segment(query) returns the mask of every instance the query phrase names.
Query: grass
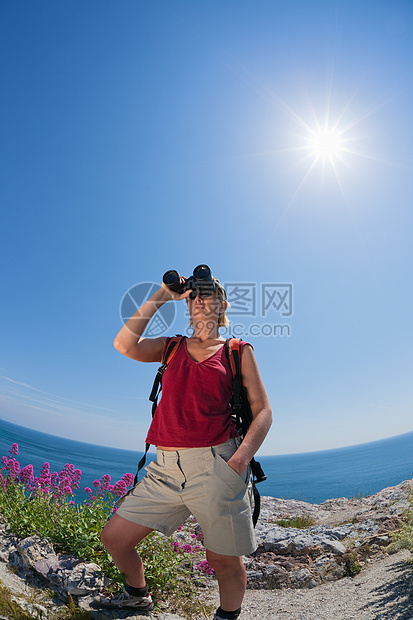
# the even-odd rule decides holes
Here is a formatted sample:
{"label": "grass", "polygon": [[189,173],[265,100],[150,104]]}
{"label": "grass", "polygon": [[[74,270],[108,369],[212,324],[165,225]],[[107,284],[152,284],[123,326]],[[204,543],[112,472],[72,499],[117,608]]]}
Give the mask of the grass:
{"label": "grass", "polygon": [[287,519],[283,519],[272,521],[276,524],[282,527],[287,528],[306,529],[316,524],[313,518],[307,515],[298,516]]}
{"label": "grass", "polygon": [[33,615],[31,615],[27,612],[22,609],[18,603],[13,600],[10,590],[0,583],[0,614],[9,620],[33,620]]}
{"label": "grass", "polygon": [[409,550],[412,555],[407,561],[413,564],[413,490],[411,489],[409,496],[409,508],[406,509],[403,514],[401,527],[396,531],[390,533],[393,542],[389,545],[388,550],[391,552],[397,551],[403,549]]}
{"label": "grass", "polygon": [[361,569],[362,571],[362,567],[359,563],[355,562],[352,562],[348,561],[350,562],[346,562],[346,566],[344,574],[344,577],[353,577],[360,573]]}
{"label": "grass", "polygon": [[[34,596],[32,601],[28,599],[27,604],[32,606],[30,612],[19,605],[11,591],[0,582],[0,615],[10,620],[42,620],[43,616],[42,610],[36,606]],[[90,614],[76,606],[70,596],[68,606],[64,606],[53,616],[57,620],[90,620],[93,618]]]}
{"label": "grass", "polygon": [[359,490],[357,490],[355,494],[349,499],[354,500],[358,500],[362,499],[366,497],[366,494],[363,492]]}

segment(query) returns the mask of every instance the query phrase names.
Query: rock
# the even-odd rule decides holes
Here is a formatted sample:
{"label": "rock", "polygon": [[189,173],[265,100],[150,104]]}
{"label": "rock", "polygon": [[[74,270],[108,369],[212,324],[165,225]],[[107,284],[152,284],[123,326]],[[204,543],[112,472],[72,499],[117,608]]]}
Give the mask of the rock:
{"label": "rock", "polygon": [[343,577],[345,573],[345,568],[342,564],[338,563],[337,559],[331,556],[324,556],[316,559],[312,567],[312,571],[315,576],[317,583],[322,583],[339,579]]}
{"label": "rock", "polygon": [[331,550],[335,553],[339,555],[343,555],[346,551],[346,550],[345,546],[338,541],[334,540],[331,540],[327,539],[327,540],[323,542],[323,547]]}
{"label": "rock", "polygon": [[[252,589],[275,589],[294,588],[298,590],[313,588],[317,585],[342,578],[347,573],[349,564],[364,564],[382,556],[391,540],[390,533],[400,526],[402,512],[407,507],[411,481],[405,481],[399,485],[385,489],[371,497],[355,499],[338,498],[328,500],[319,505],[307,503],[302,501],[263,497],[260,520],[256,528],[258,550],[250,556],[243,557],[248,579],[248,587]],[[55,617],[59,612],[56,601],[67,602],[69,595],[76,597],[79,606],[90,613],[93,597],[104,586],[104,577],[97,564],[87,563],[70,555],[56,555],[49,540],[33,536],[20,541],[12,535],[8,527],[0,522],[0,561],[14,567],[14,576],[22,578],[26,588],[32,583],[37,586],[45,581],[56,593],[55,601],[51,603],[36,598],[37,612],[34,608],[33,598],[27,599],[32,615],[41,615],[45,620]],[[314,524],[304,529],[282,527],[276,522],[305,516]],[[181,620],[179,616],[165,613],[153,616],[160,620]],[[216,579],[203,575],[202,586],[216,587]],[[194,540],[187,540],[185,531],[177,532],[177,539],[191,544]],[[122,618],[131,618],[137,616],[126,611]],[[103,613],[102,618],[112,618],[110,610]],[[202,534],[197,525],[196,533],[201,540]]]}
{"label": "rock", "polygon": [[9,562],[9,558],[11,553],[17,553],[16,548],[18,541],[17,537],[11,536],[1,536],[0,555],[0,561]]}
{"label": "rock", "polygon": [[[338,498],[328,500],[319,505],[293,500],[262,497],[262,508],[259,523],[256,530],[258,549],[245,563],[248,571],[248,588],[281,588],[285,587],[308,588],[321,583],[341,578],[345,575],[347,551],[352,549],[355,556],[355,561],[362,563],[370,558],[381,554],[383,548],[389,544],[391,539],[388,533],[398,528],[400,524],[399,516],[409,504],[408,499],[411,481],[405,481],[399,485],[385,489],[370,497],[356,499]],[[303,516],[311,518],[316,524],[303,530],[288,527],[284,528],[277,524],[278,520],[288,520]],[[300,558],[305,566],[298,567],[291,562]],[[269,565],[268,557],[271,557],[272,569]]]}
{"label": "rock", "polygon": [[[311,573],[309,569],[303,568],[292,572],[291,577],[291,586],[295,588],[308,588],[313,581]],[[310,587],[314,587],[314,585],[318,585],[315,583]]]}
{"label": "rock", "polygon": [[59,586],[63,586],[66,581],[68,576],[75,566],[81,562],[81,560],[70,555],[58,555],[53,554],[34,563],[32,568],[55,585]]}
{"label": "rock", "polygon": [[25,568],[32,568],[35,563],[40,560],[54,554],[54,549],[49,539],[41,539],[37,536],[32,536],[22,540],[17,544],[16,548],[22,559],[23,564]]}
{"label": "rock", "polygon": [[94,563],[80,563],[72,570],[67,579],[65,585],[68,593],[75,596],[82,596],[97,594],[103,586],[104,579],[100,567]]}
{"label": "rock", "polygon": [[376,545],[380,547],[383,547],[389,545],[391,541],[390,537],[386,535],[378,535],[369,540],[371,545]]}

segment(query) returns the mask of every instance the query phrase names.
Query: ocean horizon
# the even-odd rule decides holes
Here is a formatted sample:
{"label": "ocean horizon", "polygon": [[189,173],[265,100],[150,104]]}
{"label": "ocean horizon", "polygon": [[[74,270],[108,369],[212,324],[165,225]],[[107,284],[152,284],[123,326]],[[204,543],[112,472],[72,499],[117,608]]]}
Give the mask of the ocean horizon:
{"label": "ocean horizon", "polygon": [[[385,488],[413,478],[413,432],[376,441],[339,448],[312,452],[258,457],[268,479],[257,486],[261,495],[275,497],[300,500],[318,504],[328,499],[342,497],[350,498],[371,495]],[[92,484],[94,480],[108,473],[114,482],[129,472],[135,474],[142,452],[102,446],[55,436],[31,429],[0,419],[0,456],[9,456],[9,450],[14,442],[19,445],[19,461],[22,467],[31,463],[37,476],[44,462],[49,462],[52,470],[60,471],[66,463],[71,463],[82,472],[81,489]],[[155,458],[155,452],[149,452],[148,461]]]}

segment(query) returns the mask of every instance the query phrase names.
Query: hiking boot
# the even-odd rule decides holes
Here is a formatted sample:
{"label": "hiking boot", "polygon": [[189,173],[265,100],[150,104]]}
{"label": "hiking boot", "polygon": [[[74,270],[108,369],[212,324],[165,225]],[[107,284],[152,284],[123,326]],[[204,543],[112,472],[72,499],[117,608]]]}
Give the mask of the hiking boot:
{"label": "hiking boot", "polygon": [[[220,615],[219,609],[217,609],[214,614],[213,619],[214,620],[227,620],[225,616]],[[234,619],[238,619],[239,615],[240,615],[241,609],[238,610],[232,614],[232,616]]]}
{"label": "hiking boot", "polygon": [[95,603],[100,606],[119,608],[132,608],[143,611],[150,611],[154,609],[154,604],[150,595],[140,597],[129,594],[124,587],[120,594],[113,596],[106,597],[102,596],[95,597]]}

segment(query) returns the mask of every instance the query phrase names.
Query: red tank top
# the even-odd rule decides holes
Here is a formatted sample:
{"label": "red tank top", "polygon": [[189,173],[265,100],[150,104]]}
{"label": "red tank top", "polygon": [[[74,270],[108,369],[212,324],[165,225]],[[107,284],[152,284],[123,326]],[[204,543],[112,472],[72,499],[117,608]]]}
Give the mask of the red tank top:
{"label": "red tank top", "polygon": [[231,417],[231,400],[233,391],[231,370],[226,357],[224,343],[217,352],[202,362],[196,362],[190,357],[184,340],[168,365],[162,380],[162,396],[158,405],[146,439],[147,443],[169,447],[176,446],[186,448],[207,447],[220,444],[238,435],[235,425]]}

